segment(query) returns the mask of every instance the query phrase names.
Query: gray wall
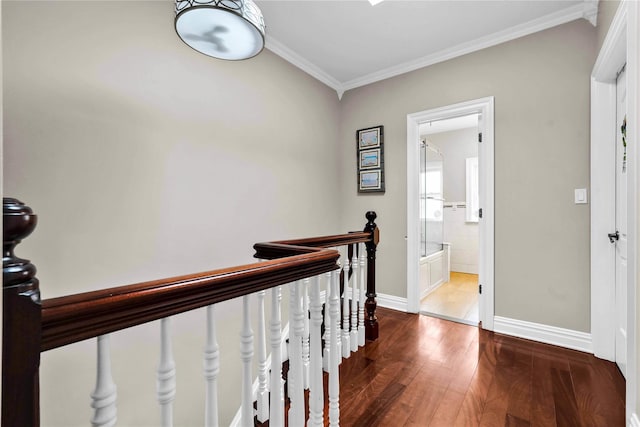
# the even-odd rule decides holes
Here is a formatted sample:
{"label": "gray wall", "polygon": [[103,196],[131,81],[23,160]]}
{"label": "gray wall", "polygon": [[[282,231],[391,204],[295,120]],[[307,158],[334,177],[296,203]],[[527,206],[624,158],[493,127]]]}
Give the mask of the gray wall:
{"label": "gray wall", "polygon": [[378,253],[378,291],[406,298],[406,114],[488,96],[495,96],[495,306],[497,315],[587,332],[590,328],[589,271],[589,206],[573,204],[573,189],[589,186],[589,76],[594,61],[596,31],[587,21],[580,20],[367,86],[346,92],[343,98],[340,136],[343,158],[343,176],[350,176],[353,172],[354,130],[382,123],[385,127],[385,152],[386,194],[359,195],[354,184],[342,187],[343,225],[350,224],[360,218],[362,210],[376,210],[382,237]]}
{"label": "gray wall", "polygon": [[[378,268],[379,292],[406,297],[406,114],[490,95],[496,96],[496,314],[583,331],[589,331],[588,206],[573,205],[573,188],[588,186],[589,142],[589,77],[596,45],[596,31],[586,22],[578,21],[345,93],[341,104],[333,91],[267,51],[249,62],[233,63],[217,61],[193,52],[175,37],[171,2],[3,2],[4,194],[26,200],[40,216],[39,228],[20,248],[17,254],[35,260],[44,298],[120,284],[250,262],[254,241],[333,233],[362,227],[365,210],[377,210],[382,231]],[[119,388],[119,425],[157,424],[155,377],[159,328],[156,324],[113,335],[114,376]],[[88,341],[42,355],[43,426],[88,425],[88,393],[94,382],[94,343]],[[202,424],[202,379],[200,350],[203,345],[203,310],[176,318],[173,325],[178,375],[176,418],[181,425]],[[385,124],[385,162],[388,189],[385,195],[358,195],[353,177],[354,130],[378,124]],[[220,312],[223,367],[238,365],[237,303],[229,303]],[[227,425],[238,404],[239,384],[223,371],[222,424]]]}
{"label": "gray wall", "polygon": [[[39,226],[20,247],[17,254],[35,261],[43,298],[252,262],[252,245],[258,241],[338,233],[338,168],[337,129],[339,106],[335,92],[268,51],[247,62],[222,62],[197,53],[178,40],[173,27],[173,3],[169,2],[3,2],[4,175],[6,195],[28,202],[39,216]],[[112,338],[115,380],[118,386],[120,426],[159,425],[154,380],[159,357],[158,322],[115,334]],[[88,425],[90,392],[95,384],[95,343],[90,341],[42,354],[42,426]],[[202,349],[204,345],[204,310],[175,318],[173,328],[177,374],[176,422],[180,425],[202,425],[203,409]],[[222,360],[221,425],[227,425],[239,404],[240,386],[232,367],[239,365],[238,302],[222,305],[218,314]],[[348,229],[360,229],[366,221],[362,216]]]}

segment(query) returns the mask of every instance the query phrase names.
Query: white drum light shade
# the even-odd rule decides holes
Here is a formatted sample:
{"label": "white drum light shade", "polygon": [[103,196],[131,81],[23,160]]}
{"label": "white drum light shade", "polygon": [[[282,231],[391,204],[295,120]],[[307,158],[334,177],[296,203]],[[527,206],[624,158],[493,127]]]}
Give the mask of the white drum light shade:
{"label": "white drum light shade", "polygon": [[251,58],[261,52],[264,46],[265,26],[261,11],[252,0],[175,0],[176,10],[175,26],[177,34],[188,45],[197,51],[212,57],[229,60],[239,60]]}

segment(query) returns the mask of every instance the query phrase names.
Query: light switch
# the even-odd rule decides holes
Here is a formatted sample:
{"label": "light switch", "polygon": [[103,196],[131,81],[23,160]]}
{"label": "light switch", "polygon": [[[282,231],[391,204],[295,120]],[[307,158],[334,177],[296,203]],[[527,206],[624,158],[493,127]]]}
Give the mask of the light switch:
{"label": "light switch", "polygon": [[574,190],[575,196],[575,204],[586,204],[587,202],[587,189],[583,188],[581,189],[576,189]]}

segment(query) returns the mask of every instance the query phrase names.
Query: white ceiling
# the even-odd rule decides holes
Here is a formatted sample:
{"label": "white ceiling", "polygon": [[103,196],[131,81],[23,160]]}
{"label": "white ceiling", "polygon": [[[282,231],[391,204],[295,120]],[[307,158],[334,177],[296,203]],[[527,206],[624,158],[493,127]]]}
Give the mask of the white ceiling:
{"label": "white ceiling", "polygon": [[574,20],[584,18],[595,24],[598,0],[412,0],[387,0],[373,7],[367,0],[256,0],[263,13],[267,28],[267,48],[336,90],[339,96],[346,90],[384,79]]}

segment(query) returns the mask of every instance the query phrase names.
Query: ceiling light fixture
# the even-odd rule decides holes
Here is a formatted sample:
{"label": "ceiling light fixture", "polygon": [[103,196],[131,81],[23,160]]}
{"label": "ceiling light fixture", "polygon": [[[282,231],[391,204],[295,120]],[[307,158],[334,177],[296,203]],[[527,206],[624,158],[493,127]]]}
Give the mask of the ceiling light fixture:
{"label": "ceiling light fixture", "polygon": [[175,28],[178,35],[185,43],[195,50],[211,57],[228,60],[239,60],[251,58],[261,52],[264,47],[265,35],[265,25],[261,11],[252,0],[175,0]]}
{"label": "ceiling light fixture", "polygon": [[368,0],[372,6],[374,6],[380,3],[385,0]]}

